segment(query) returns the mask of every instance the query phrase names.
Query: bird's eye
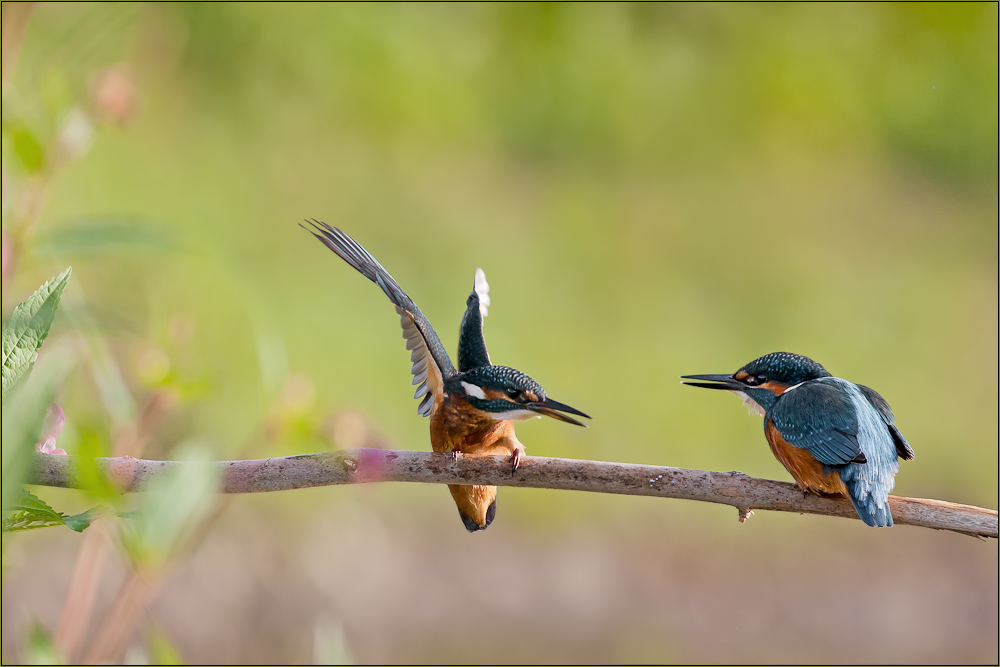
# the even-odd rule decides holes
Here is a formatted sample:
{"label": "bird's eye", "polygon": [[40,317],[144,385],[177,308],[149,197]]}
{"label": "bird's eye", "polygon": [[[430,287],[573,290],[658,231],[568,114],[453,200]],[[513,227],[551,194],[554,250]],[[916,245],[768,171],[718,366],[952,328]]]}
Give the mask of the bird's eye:
{"label": "bird's eye", "polygon": [[518,399],[521,393],[521,391],[515,388],[506,388],[506,394],[512,399]]}
{"label": "bird's eye", "polygon": [[766,382],[767,378],[765,374],[760,374],[755,377],[757,378],[756,379],[758,384],[762,384]]}

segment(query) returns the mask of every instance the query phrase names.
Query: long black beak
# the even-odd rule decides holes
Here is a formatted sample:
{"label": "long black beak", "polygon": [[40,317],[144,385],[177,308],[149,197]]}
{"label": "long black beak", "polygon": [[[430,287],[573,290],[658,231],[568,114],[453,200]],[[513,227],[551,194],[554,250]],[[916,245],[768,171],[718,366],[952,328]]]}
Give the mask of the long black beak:
{"label": "long black beak", "polygon": [[712,389],[719,389],[731,391],[742,391],[746,386],[734,379],[731,375],[713,374],[705,374],[703,375],[695,375],[681,376],[681,380],[699,380],[702,382],[683,382],[683,384],[698,387]]}
{"label": "long black beak", "polygon": [[546,398],[544,401],[527,403],[524,405],[531,411],[557,419],[568,423],[584,427],[588,426],[576,420],[561,413],[565,412],[590,419],[590,416],[574,408],[551,399]]}

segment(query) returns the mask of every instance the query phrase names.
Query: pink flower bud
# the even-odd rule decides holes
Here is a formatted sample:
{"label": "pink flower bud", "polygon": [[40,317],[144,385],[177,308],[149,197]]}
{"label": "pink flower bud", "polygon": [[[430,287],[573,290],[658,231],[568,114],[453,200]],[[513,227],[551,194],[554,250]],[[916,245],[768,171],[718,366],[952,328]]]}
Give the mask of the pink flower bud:
{"label": "pink flower bud", "polygon": [[61,407],[53,402],[48,409],[41,434],[42,440],[36,444],[35,448],[36,452],[51,454],[65,455],[68,453],[64,449],[56,448],[56,438],[62,430],[65,424],[65,416]]}

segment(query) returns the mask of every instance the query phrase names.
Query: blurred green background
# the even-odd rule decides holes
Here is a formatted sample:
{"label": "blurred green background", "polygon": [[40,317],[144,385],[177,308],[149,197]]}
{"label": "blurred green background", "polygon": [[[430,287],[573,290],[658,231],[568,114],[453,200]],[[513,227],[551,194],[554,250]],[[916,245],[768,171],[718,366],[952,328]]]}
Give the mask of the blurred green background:
{"label": "blurred green background", "polygon": [[[176,444],[193,437],[210,444],[216,458],[266,457],[361,445],[428,450],[427,421],[418,417],[397,319],[385,295],[295,225],[313,217],[346,230],[378,258],[428,316],[451,352],[476,266],[487,271],[493,302],[485,328],[492,359],[528,372],[553,396],[594,416],[588,431],[545,419],[518,426],[529,454],[669,465],[789,479],[736,399],[682,387],[679,374],[730,372],[768,351],[787,350],[814,357],[837,375],[874,387],[889,401],[917,459],[902,463],[895,493],[998,507],[998,17],[996,4],[790,5],[495,5],[43,4],[34,8],[10,77],[5,4],[3,135],[4,231],[16,260],[3,274],[4,314],[68,263],[75,268],[54,338],[85,329],[118,371],[127,397],[110,398],[99,372],[77,371],[58,396],[68,420],[59,447],[112,450],[116,430],[153,394],[176,398],[146,444],[142,456],[169,458]],[[732,509],[677,501],[501,489],[496,523],[483,535],[467,535],[444,488],[384,484],[227,499],[192,551],[177,563],[143,618],[188,661],[307,662],[346,657],[362,662],[716,662],[995,662],[997,658],[997,544],[907,527],[875,532],[854,521],[762,513],[740,526]],[[81,537],[53,529],[5,543],[3,661],[17,657],[31,619],[56,624]],[[124,564],[100,583],[98,613],[110,606]],[[64,503],[78,502],[72,492],[45,491]],[[133,639],[140,654],[151,631]]]}

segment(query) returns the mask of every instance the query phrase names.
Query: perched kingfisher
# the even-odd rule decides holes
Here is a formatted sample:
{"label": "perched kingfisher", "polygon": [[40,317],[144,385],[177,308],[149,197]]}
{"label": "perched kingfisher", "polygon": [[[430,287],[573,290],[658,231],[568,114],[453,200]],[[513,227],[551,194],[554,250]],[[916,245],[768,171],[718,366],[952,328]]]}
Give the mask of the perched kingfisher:
{"label": "perched kingfisher", "polygon": [[750,362],[731,375],[690,375],[681,377],[691,386],[731,391],[741,397],[750,411],[763,416],[765,435],[774,456],[791,474],[802,490],[820,494],[839,494],[849,497],[860,518],[869,526],[883,527],[894,525],[887,498],[899,469],[898,458],[913,460],[914,452],[895,425],[893,414],[887,402],[871,388],[834,377],[820,364],[806,357],[785,352],[775,352]]}
{"label": "perched kingfisher", "polygon": [[[467,308],[461,322],[458,349],[458,369],[454,367],[434,328],[416,305],[382,266],[363,247],[342,231],[313,219],[306,229],[351,266],[379,286],[394,304],[399,315],[407,348],[411,353],[413,384],[418,386],[414,398],[422,398],[417,410],[420,415],[430,417],[430,438],[433,451],[479,456],[508,455],[514,472],[525,449],[516,437],[513,422],[543,415],[580,426],[586,426],[563,412],[590,419],[585,413],[549,398],[539,384],[521,371],[508,367],[492,365],[483,336],[483,320],[490,302],[485,274],[479,267],[475,273],[474,288],[467,299]],[[496,512],[496,486],[448,485],[468,532],[484,530],[493,522]]]}

